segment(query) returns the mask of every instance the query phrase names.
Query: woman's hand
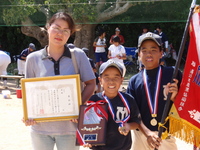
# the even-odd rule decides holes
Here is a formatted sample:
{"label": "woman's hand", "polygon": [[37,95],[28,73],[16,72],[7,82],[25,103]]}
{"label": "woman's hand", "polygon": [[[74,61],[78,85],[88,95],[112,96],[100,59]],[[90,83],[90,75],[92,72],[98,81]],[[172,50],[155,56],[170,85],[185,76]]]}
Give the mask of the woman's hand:
{"label": "woman's hand", "polygon": [[36,123],[37,122],[32,119],[29,119],[25,121],[23,117],[22,120],[22,122],[27,126],[35,125]]}
{"label": "woman's hand", "polygon": [[74,123],[78,123],[78,119],[71,119],[70,121]]}

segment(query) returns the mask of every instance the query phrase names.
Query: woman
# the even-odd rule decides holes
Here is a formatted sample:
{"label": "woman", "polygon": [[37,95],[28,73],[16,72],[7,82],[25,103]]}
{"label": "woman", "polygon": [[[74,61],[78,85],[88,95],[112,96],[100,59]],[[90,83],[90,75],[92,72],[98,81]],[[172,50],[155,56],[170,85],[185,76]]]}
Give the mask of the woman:
{"label": "woman", "polygon": [[[28,78],[41,77],[61,75],[71,75],[76,74],[74,66],[71,58],[71,54],[69,49],[66,44],[71,34],[75,33],[75,25],[72,18],[68,14],[60,12],[52,16],[52,17],[47,24],[47,29],[49,40],[48,44],[45,48],[38,51],[30,54],[27,58],[25,69],[26,71],[25,77]],[[53,150],[55,143],[58,150],[75,150],[80,148],[75,146],[75,132],[76,126],[70,121],[65,121],[43,122],[36,122],[30,119],[24,123],[27,125],[31,125],[31,134],[32,142],[34,150]],[[82,92],[82,100],[84,104],[87,101],[93,93],[95,88],[95,77],[90,66],[89,62],[85,54],[82,50],[76,48],[74,52],[79,70],[81,81],[84,82],[85,86]]]}

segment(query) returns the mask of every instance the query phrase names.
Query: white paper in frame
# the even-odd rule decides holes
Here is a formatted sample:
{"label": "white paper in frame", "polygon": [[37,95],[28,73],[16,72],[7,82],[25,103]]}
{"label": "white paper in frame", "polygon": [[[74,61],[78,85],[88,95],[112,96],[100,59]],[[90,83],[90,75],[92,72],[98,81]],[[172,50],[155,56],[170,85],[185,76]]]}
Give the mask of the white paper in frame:
{"label": "white paper in frame", "polygon": [[22,90],[23,109],[24,113],[24,120],[33,119],[38,122],[55,121],[75,119],[77,119],[79,114],[79,107],[82,103],[81,96],[80,82],[80,78],[78,74],[74,75],[56,76],[51,77],[31,78],[25,78],[21,80]]}

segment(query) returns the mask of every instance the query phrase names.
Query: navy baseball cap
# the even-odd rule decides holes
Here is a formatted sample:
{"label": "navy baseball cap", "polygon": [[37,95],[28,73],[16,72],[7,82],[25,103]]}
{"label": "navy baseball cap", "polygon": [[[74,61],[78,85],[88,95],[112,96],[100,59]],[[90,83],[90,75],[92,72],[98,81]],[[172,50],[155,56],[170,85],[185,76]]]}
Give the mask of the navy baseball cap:
{"label": "navy baseball cap", "polygon": [[162,46],[162,43],[161,36],[160,36],[156,34],[151,32],[147,32],[147,33],[140,36],[138,40],[138,48],[141,47],[141,46],[144,41],[149,39],[154,41],[154,43],[155,41],[158,46]]}
{"label": "navy baseball cap", "polygon": [[32,42],[31,44],[30,42],[29,47],[30,48],[34,50],[36,50],[35,46]]}
{"label": "navy baseball cap", "polygon": [[123,76],[123,72],[124,70],[122,65],[118,62],[112,60],[108,60],[107,62],[102,63],[99,69],[100,76],[102,73],[103,75],[103,73],[107,68],[112,67],[116,67],[119,71],[122,76]]}

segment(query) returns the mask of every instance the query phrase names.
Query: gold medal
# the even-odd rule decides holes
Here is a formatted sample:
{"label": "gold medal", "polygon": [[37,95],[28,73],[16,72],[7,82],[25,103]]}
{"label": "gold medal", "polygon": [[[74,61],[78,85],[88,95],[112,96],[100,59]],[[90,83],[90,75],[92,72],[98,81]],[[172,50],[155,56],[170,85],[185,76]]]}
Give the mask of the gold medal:
{"label": "gold medal", "polygon": [[154,117],[150,122],[150,123],[152,126],[156,126],[157,125],[157,121]]}
{"label": "gold medal", "polygon": [[125,127],[121,127],[120,130],[122,132],[126,132],[126,128]]}

